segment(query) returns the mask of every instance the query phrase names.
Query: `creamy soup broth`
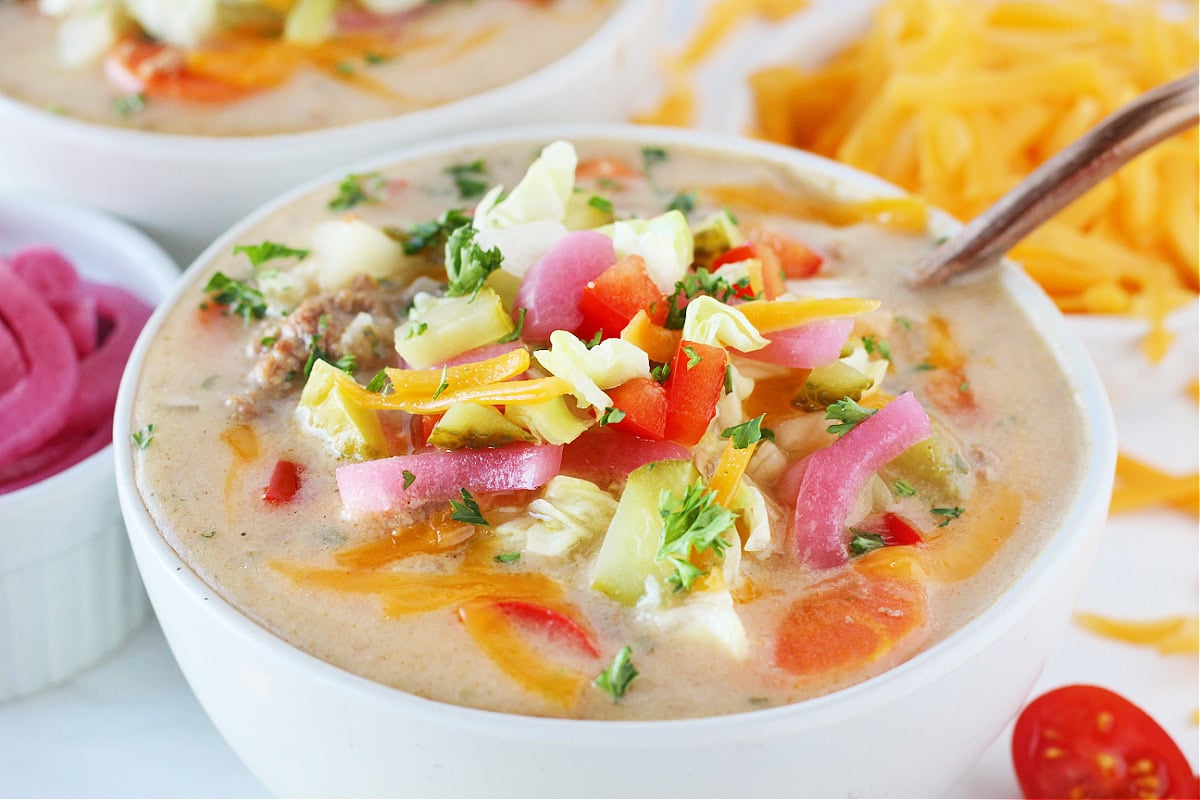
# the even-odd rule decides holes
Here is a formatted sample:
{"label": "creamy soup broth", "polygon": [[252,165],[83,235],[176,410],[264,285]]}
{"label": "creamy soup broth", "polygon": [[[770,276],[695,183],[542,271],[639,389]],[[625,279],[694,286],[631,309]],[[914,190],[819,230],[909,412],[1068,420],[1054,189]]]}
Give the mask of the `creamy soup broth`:
{"label": "creamy soup broth", "polygon": [[[974,487],[959,502],[926,497],[912,517],[927,540],[917,550],[929,599],[925,624],[878,657],[840,673],[800,677],[777,666],[777,631],[787,611],[824,574],[799,564],[789,543],[790,508],[770,502],[778,551],[766,556],[742,553],[735,611],[746,631],[749,653],[741,660],[712,641],[662,630],[587,584],[602,534],[564,559],[525,554],[515,563],[494,563],[490,555],[506,549],[486,527],[446,555],[417,555],[389,566],[390,571],[452,573],[473,560],[504,572],[540,571],[564,583],[566,597],[594,631],[600,660],[532,633],[525,641],[553,662],[590,679],[626,644],[640,674],[619,703],[588,684],[564,707],[522,687],[495,665],[465,631],[452,606],[425,613],[389,617],[377,595],[334,590],[286,576],[278,564],[333,569],[337,552],[403,533],[409,517],[349,518],[333,477],[339,462],[324,442],[301,430],[294,414],[299,388],[261,400],[250,416],[232,397],[246,397],[249,371],[264,347],[259,340],[278,323],[242,321],[200,310],[205,282],[216,271],[241,278],[251,273],[243,256],[219,252],[197,276],[152,342],[135,400],[133,429],[154,425],[152,445],[135,453],[137,482],[147,509],[172,547],[215,591],[260,624],[301,649],[344,669],[424,697],[496,711],[604,719],[659,719],[726,714],[801,701],[877,674],[946,636],[986,608],[1019,576],[1061,519],[1088,457],[1077,401],[1052,356],[993,274],[959,286],[915,291],[903,284],[904,267],[933,245],[929,234],[897,231],[868,221],[836,226],[820,219],[831,202],[808,179],[770,162],[674,146],[644,176],[579,178],[578,186],[611,199],[618,217],[653,216],[678,192],[696,192],[692,221],[726,204],[743,228],[766,224],[806,243],[826,258],[819,277],[884,303],[857,323],[887,335],[893,361],[884,383],[891,395],[913,390],[941,429],[952,430]],[[512,187],[536,153],[535,147],[523,144],[416,161],[384,171],[394,187],[385,201],[350,211],[375,225],[406,228],[463,204],[445,167],[483,157],[491,178]],[[305,248],[313,225],[338,216],[328,208],[333,186],[290,203],[238,236],[240,244],[272,241]],[[971,394],[975,408],[966,412],[935,404],[940,370],[929,368],[931,318],[939,318],[966,360],[953,388]],[[287,505],[269,506],[260,499],[275,462],[282,457],[302,465],[300,493]],[[781,450],[826,420],[762,400]],[[581,160],[610,156],[640,166],[644,154],[628,142],[576,142]],[[779,371],[735,357],[740,374],[760,377],[756,391]],[[782,213],[763,213],[763,196],[793,198]],[[951,520],[926,511],[935,504],[960,506],[964,513]],[[528,496],[488,514],[519,515]],[[966,543],[942,557],[938,548],[957,541]],[[867,555],[886,564],[890,547]],[[791,290],[806,295],[805,281],[792,281]],[[710,472],[713,457],[697,456]],[[620,481],[607,487],[620,497]]]}
{"label": "creamy soup broth", "polygon": [[[614,11],[617,0],[556,0],[547,4],[522,0],[450,0],[432,3],[400,28],[379,33],[380,41],[395,49],[385,60],[368,52],[365,58],[348,56],[340,65],[345,74],[305,67],[280,86],[251,93],[244,98],[226,102],[182,102],[150,93],[131,104],[131,93],[108,80],[102,62],[68,69],[60,64],[56,43],[56,21],[39,13],[34,2],[0,3],[0,92],[30,105],[93,122],[156,132],[210,136],[251,136],[305,131],[385,118],[438,106],[508,84],[565,57],[597,31]],[[360,78],[371,81],[370,87],[356,81]]]}

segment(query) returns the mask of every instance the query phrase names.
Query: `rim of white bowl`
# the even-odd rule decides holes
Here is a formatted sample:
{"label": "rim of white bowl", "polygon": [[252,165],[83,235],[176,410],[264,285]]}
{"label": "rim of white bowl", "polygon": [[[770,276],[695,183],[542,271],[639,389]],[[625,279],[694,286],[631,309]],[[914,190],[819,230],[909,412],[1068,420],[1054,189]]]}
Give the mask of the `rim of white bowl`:
{"label": "rim of white bowl", "polygon": [[[1077,495],[1056,531],[1021,575],[991,605],[949,635],[884,673],[836,692],[787,705],[720,716],[669,720],[623,721],[548,718],[482,710],[432,700],[374,682],[319,659],[290,644],[237,610],[190,568],[160,534],[134,486],[129,434],[133,395],[149,341],[173,307],[215,255],[230,248],[243,231],[310,192],[334,185],[348,171],[376,170],[425,157],[505,144],[544,143],[557,139],[626,141],[648,145],[689,146],[780,163],[803,178],[826,180],[854,194],[893,195],[903,193],[897,187],[871,175],[807,152],[723,134],[652,126],[573,124],[535,126],[456,136],[433,143],[406,147],[325,174],[281,195],[232,227],[195,260],[143,331],[123,377],[115,416],[118,488],[130,535],[144,538],[156,562],[151,568],[164,570],[191,599],[199,601],[239,638],[253,641],[270,658],[310,672],[314,680],[334,683],[418,719],[427,718],[530,742],[572,736],[581,744],[610,745],[618,740],[655,748],[668,734],[687,727],[689,736],[725,740],[737,737],[746,726],[770,726],[786,721],[787,727],[821,725],[910,692],[959,666],[1013,626],[1049,589],[1103,523],[1116,455],[1116,431],[1106,394],[1086,352],[1049,298],[1015,265],[1005,263],[1003,282],[1043,336],[1053,334],[1057,359],[1075,391],[1092,439],[1093,450]],[[939,230],[960,225],[947,215],[937,211],[930,222]]]}
{"label": "rim of white bowl", "polygon": [[147,131],[108,125],[54,113],[0,93],[0,108],[41,124],[50,124],[88,139],[114,148],[129,147],[160,155],[186,150],[191,156],[224,159],[232,150],[249,156],[277,153],[282,146],[292,152],[308,147],[318,147],[358,135],[384,134],[392,130],[418,125],[423,130],[469,129],[470,120],[511,106],[517,99],[550,91],[588,63],[615,48],[647,13],[663,13],[662,0],[622,0],[620,6],[587,40],[561,58],[513,81],[485,91],[430,108],[356,123],[287,133],[237,136],[207,136]]}
{"label": "rim of white bowl", "polygon": [[[30,220],[61,227],[64,232],[58,242],[29,238],[27,245],[42,244],[59,247],[68,239],[81,246],[101,248],[110,253],[118,254],[145,279],[155,295],[149,298],[141,291],[135,290],[143,299],[156,305],[165,301],[173,285],[180,277],[179,267],[160,246],[139,230],[115,217],[75,203],[9,192],[0,192],[0,222],[16,219],[12,227],[22,239],[24,221]],[[113,451],[111,442],[75,464],[31,485],[0,495],[0,516],[6,507],[28,501],[41,495],[63,491],[83,473],[112,465]],[[90,275],[80,271],[88,279],[99,279],[100,275]]]}

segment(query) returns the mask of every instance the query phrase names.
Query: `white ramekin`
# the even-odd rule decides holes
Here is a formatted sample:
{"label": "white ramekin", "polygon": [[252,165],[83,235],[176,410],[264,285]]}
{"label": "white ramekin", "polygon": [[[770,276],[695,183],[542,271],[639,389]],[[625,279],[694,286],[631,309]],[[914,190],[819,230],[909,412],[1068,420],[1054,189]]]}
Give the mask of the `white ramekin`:
{"label": "white ramekin", "polygon": [[[441,704],[367,681],[307,655],[250,621],[195,575],[158,533],[136,491],[128,440],[133,397],[147,346],[168,312],[215,254],[226,251],[248,225],[337,176],[326,176],[281,198],[221,238],[201,257],[146,329],[123,379],[116,420],[119,494],[136,558],[170,646],[197,696],[231,746],[265,785],[283,796],[932,796],[978,757],[1017,712],[1067,621],[1105,519],[1116,453],[1111,411],[1090,360],[1051,302],[1022,272],[1006,264],[1002,282],[1052,349],[1086,420],[1091,456],[1082,489],[1029,568],[998,601],[960,629],[895,669],[843,691],[786,707],[706,719],[642,722],[581,721],[515,716]],[[831,161],[771,145],[679,130],[617,126],[559,126],[470,137],[408,150],[357,168],[373,169],[410,157],[503,142],[528,143],[530,149],[553,138],[627,140],[665,146],[696,144],[798,169],[852,198],[896,192],[894,187]],[[939,216],[939,230],[956,224]]]}
{"label": "white ramekin", "polygon": [[625,120],[641,101],[638,90],[653,74],[664,9],[664,0],[625,0],[611,18],[585,43],[559,61],[502,87],[437,107],[390,118],[295,134],[243,137],[205,137],[143,132],[84,122],[45,111],[0,95],[0,189],[36,191],[120,214],[149,233],[184,264],[235,221],[282,191],[347,161],[371,156],[407,144],[435,140],[446,135],[506,126],[556,122]]}
{"label": "white ramekin", "polygon": [[[23,489],[0,495],[0,703],[67,681],[115,650],[146,618],[148,603],[131,556],[117,499],[112,446],[107,446],[68,469]],[[179,275],[176,265],[158,246],[133,229],[99,213],[61,203],[0,194],[0,254],[25,245],[44,244],[56,246],[89,279],[121,285],[154,304],[164,298]]]}

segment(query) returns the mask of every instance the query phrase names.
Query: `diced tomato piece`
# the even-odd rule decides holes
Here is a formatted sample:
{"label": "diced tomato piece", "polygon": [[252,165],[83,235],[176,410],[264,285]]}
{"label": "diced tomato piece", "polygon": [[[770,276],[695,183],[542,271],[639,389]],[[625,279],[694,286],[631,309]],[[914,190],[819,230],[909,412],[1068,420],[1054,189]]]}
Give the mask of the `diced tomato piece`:
{"label": "diced tomato piece", "polygon": [[439,413],[434,415],[412,415],[409,420],[409,435],[414,451],[426,447],[429,434],[444,415]]}
{"label": "diced tomato piece", "polygon": [[758,257],[755,246],[753,242],[746,242],[744,244],[731,248],[713,261],[713,272],[725,265],[739,262]]}
{"label": "diced tomato piece", "polygon": [[196,103],[223,103],[242,99],[252,92],[248,89],[187,70],[182,53],[162,44],[139,39],[129,39],[117,45],[109,55],[108,69],[121,83],[139,87],[146,96]]}
{"label": "diced tomato piece", "polygon": [[607,391],[615,408],[623,412],[624,416],[620,421],[612,424],[615,428],[646,439],[663,440],[667,415],[667,393],[663,385],[650,378],[635,378]]}
{"label": "diced tomato piece", "polygon": [[884,525],[883,535],[886,543],[890,546],[919,545],[923,543],[923,538],[918,530],[903,518],[891,512],[886,512],[883,519]]}
{"label": "diced tomato piece", "polygon": [[689,447],[699,442],[713,417],[724,386],[727,356],[723,348],[682,340],[671,364],[671,370],[666,384],[667,412],[664,438]]}
{"label": "diced tomato piece", "polygon": [[301,484],[299,475],[300,471],[299,467],[293,462],[285,460],[279,460],[275,466],[267,486],[263,492],[262,499],[266,502],[273,505],[285,504],[291,501],[300,488]]}
{"label": "diced tomato piece", "polygon": [[639,311],[645,310],[653,323],[660,325],[665,321],[667,310],[666,298],[651,278],[641,256],[631,255],[622,259],[584,287],[579,306],[584,318],[580,328],[580,337],[589,338],[601,331],[604,339],[617,336]]}
{"label": "diced tomato piece", "polygon": [[796,279],[807,278],[818,272],[823,262],[823,257],[801,242],[786,234],[772,229],[760,229],[754,233],[753,240],[763,249],[768,249],[774,253],[785,277]]}
{"label": "diced tomato piece", "polygon": [[579,622],[564,612],[538,604],[521,600],[498,600],[493,605],[511,619],[536,628],[549,638],[570,645],[581,652],[594,658],[599,656],[599,652],[594,642],[592,634]]}

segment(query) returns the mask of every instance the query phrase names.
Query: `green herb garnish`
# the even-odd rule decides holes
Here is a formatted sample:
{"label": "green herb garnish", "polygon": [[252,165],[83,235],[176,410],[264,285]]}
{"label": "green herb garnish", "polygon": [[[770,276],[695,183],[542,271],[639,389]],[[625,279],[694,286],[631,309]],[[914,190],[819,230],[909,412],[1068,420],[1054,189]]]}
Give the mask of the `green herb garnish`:
{"label": "green herb garnish", "polygon": [[403,488],[405,489],[409,488],[416,479],[415,474],[406,469],[402,471],[403,483]]}
{"label": "green herb garnish", "polygon": [[405,232],[394,229],[387,229],[388,234],[402,243],[405,254],[414,256],[429,247],[439,247],[444,245],[446,240],[453,231],[461,227],[470,225],[472,219],[461,209],[449,209],[435,220],[419,223]]}
{"label": "green herb garnish", "polygon": [[856,555],[862,555],[868,552],[885,547],[886,543],[882,534],[867,532],[852,528],[851,531],[853,535],[849,543],[848,548],[851,554]]}
{"label": "green herb garnish", "polygon": [[242,281],[230,278],[221,272],[215,272],[205,286],[204,291],[210,295],[212,300],[219,305],[227,307],[227,312],[240,316],[248,323],[251,319],[260,319],[265,316],[267,309],[265,298],[259,290]]}
{"label": "green herb garnish", "polygon": [[878,339],[874,336],[869,335],[863,337],[863,345],[865,350],[868,354],[872,354],[877,351],[885,359],[891,361],[892,357],[889,344],[884,340]]}
{"label": "green herb garnish", "polygon": [[142,111],[146,108],[146,99],[144,94],[140,93],[131,94],[114,99],[113,108],[116,113],[123,117],[127,117]]}
{"label": "green herb garnish", "polygon": [[622,410],[610,406],[606,408],[602,415],[600,416],[598,421],[600,426],[618,423],[625,419],[626,415]]}
{"label": "green herb garnish", "polygon": [[447,372],[448,368],[444,365],[441,374],[440,383],[432,395],[432,399],[436,400],[449,386],[448,381]]}
{"label": "green herb garnish", "polygon": [[941,528],[947,526],[951,521],[960,517],[965,512],[965,508],[959,507],[940,507],[930,509],[930,513],[934,515],[944,517],[942,521],[937,527]]}
{"label": "green herb garnish", "polygon": [[512,563],[520,560],[522,554],[518,551],[508,552],[499,554],[494,557],[494,561],[501,563]]}
{"label": "green herb garnish", "polygon": [[728,395],[734,393],[733,378],[733,371],[732,364],[728,360],[725,366],[724,384],[723,388],[724,394]]}
{"label": "green herb garnish", "polygon": [[765,418],[765,413],[755,418],[725,429],[719,434],[723,438],[729,438],[733,443],[735,449],[744,449],[764,439],[774,439],[774,433],[768,428],[760,427]]}
{"label": "green herb garnish", "polygon": [[648,173],[655,165],[668,161],[669,155],[666,149],[661,147],[643,147],[641,151],[643,166],[643,172]]}
{"label": "green herb garnish", "polygon": [[639,674],[632,661],[631,654],[631,647],[627,645],[618,651],[609,667],[597,676],[593,681],[593,685],[606,692],[614,703],[625,695],[631,683]]}
{"label": "green herb garnish", "polygon": [[685,345],[682,349],[683,353],[688,356],[688,360],[686,366],[689,370],[698,364],[703,359],[693,347],[689,345]]}
{"label": "green herb garnish", "polygon": [[711,549],[720,559],[729,543],[720,535],[734,524],[736,514],[715,503],[716,492],[707,489],[698,478],[695,483],[685,488],[682,498],[677,499],[671,492],[664,490],[660,493],[659,509],[663,522],[662,538],[657,558],[668,560],[676,570],[669,580],[677,591],[689,591],[694,580],[705,573],[691,563],[690,555],[693,548],[698,552]]}
{"label": "green herb garnish", "polygon": [[266,241],[253,245],[238,245],[233,248],[233,255],[245,254],[249,260],[253,269],[257,271],[263,264],[276,259],[295,257],[302,260],[310,254],[309,250],[292,248],[280,243]]}
{"label": "green herb garnish", "polygon": [[387,185],[386,179],[378,172],[358,174],[348,174],[339,185],[338,193],[328,204],[328,209],[340,211],[348,210],[361,204],[373,205],[382,202],[381,194],[385,189]]}
{"label": "green herb garnish", "polygon": [[696,196],[696,192],[683,192],[675,195],[666,207],[666,211],[670,211],[677,210],[686,215],[692,212],[695,208]]}
{"label": "green herb garnish", "polygon": [[586,348],[590,350],[600,344],[603,338],[603,330],[598,330],[588,341],[584,343]]}
{"label": "green herb garnish", "polygon": [[409,321],[409,329],[405,337],[406,341],[422,335],[427,331],[428,327],[427,323],[419,321]]}
{"label": "green herb garnish", "polygon": [[466,488],[460,488],[462,502],[451,499],[450,504],[453,511],[450,519],[474,525],[490,527],[490,523],[483,517],[478,504]]}
{"label": "green herb garnish", "polygon": [[521,336],[525,322],[527,312],[527,308],[521,307],[518,312],[518,320],[513,330],[501,338],[497,340],[497,343],[507,343],[517,341]]}
{"label": "green herb garnish", "polygon": [[901,496],[908,497],[914,496],[916,493],[916,489],[909,483],[903,480],[898,480],[893,483],[893,488],[896,494]]}
{"label": "green herb garnish", "polygon": [[591,207],[596,209],[606,214],[612,215],[614,212],[614,207],[612,201],[601,196],[593,195],[589,199],[587,204]]}
{"label": "green herb garnish", "polygon": [[656,381],[660,383],[664,383],[670,375],[671,367],[669,363],[663,363],[651,369],[651,377]]}
{"label": "green herb garnish", "polygon": [[837,420],[841,422],[826,428],[826,432],[842,436],[846,434],[861,422],[876,413],[876,410],[863,407],[850,397],[845,397],[826,407],[825,420]]}
{"label": "green herb garnish", "polygon": [[932,364],[923,362],[915,365],[912,367],[913,371],[931,371],[937,368]]}
{"label": "green herb garnish", "polygon": [[673,330],[682,329],[686,318],[686,309],[687,301],[702,294],[707,295],[725,303],[736,297],[742,297],[746,299],[758,299],[750,289],[748,279],[743,279],[732,284],[724,277],[711,274],[706,268],[700,267],[693,273],[687,273],[681,280],[676,282],[674,291],[667,299],[668,313],[663,326]]}
{"label": "green herb garnish", "polygon": [[143,430],[132,432],[131,438],[135,445],[141,450],[145,451],[154,439],[155,424],[150,423]]}
{"label": "green herb garnish", "polygon": [[390,385],[390,379],[387,374],[385,369],[380,369],[366,386],[366,390],[373,393],[380,394],[384,393],[385,389]]}
{"label": "green herb garnish", "polygon": [[467,163],[447,166],[443,171],[453,179],[462,200],[473,200],[483,195],[487,188],[486,162],[482,159],[477,159]]}
{"label": "green herb garnish", "polygon": [[445,263],[448,279],[447,297],[468,296],[473,300],[490,274],[501,267],[502,255],[498,248],[492,248],[486,251],[474,242],[475,230],[468,225],[454,229],[447,239],[445,249]]}

